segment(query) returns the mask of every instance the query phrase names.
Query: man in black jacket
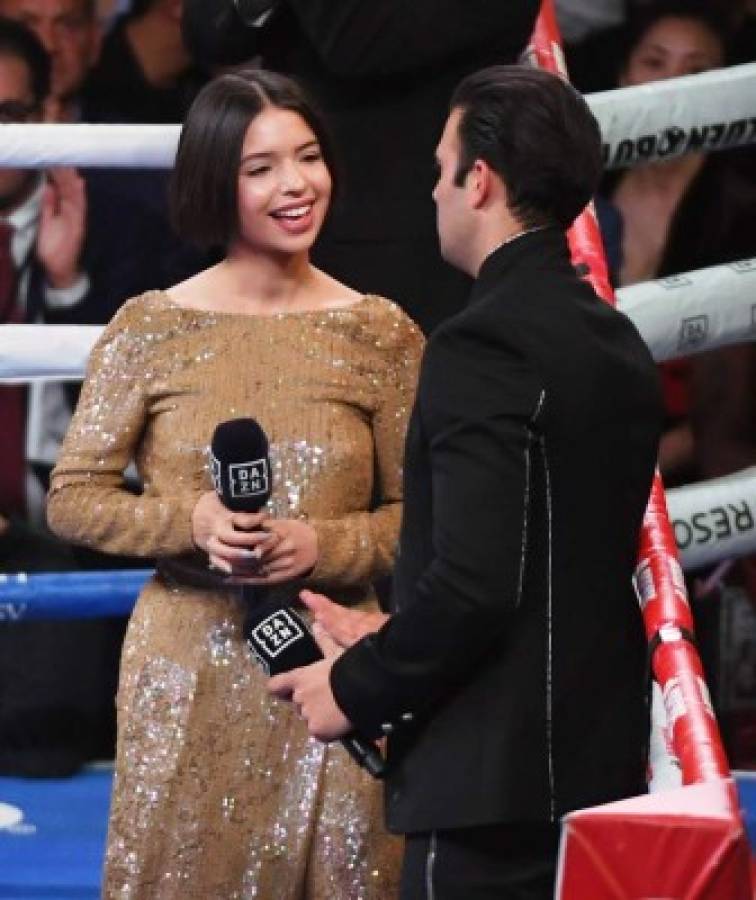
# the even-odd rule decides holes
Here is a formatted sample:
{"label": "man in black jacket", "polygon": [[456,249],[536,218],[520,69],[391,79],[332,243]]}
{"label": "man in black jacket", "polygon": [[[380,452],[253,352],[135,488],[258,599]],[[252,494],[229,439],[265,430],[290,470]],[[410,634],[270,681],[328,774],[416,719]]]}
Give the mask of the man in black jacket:
{"label": "man in black jacket", "polygon": [[388,828],[408,836],[402,897],[450,900],[553,896],[559,818],[569,811],[644,791],[648,721],[644,630],[632,583],[640,527],[654,471],[661,416],[656,367],[632,323],[597,297],[571,267],[564,231],[587,203],[600,176],[600,132],[584,101],[566,83],[542,71],[500,66],[468,77],[457,90],[437,154],[439,174],[435,192],[441,248],[447,260],[477,278],[467,308],[438,328],[427,345],[407,441],[403,522],[394,588],[395,612],[380,626],[307,593],[303,599],[335,638],[371,631],[339,656],[271,680],[271,689],[296,703],[314,735],[330,741],[352,726],[371,737],[390,734],[386,800]]}
{"label": "man in black jacket", "polygon": [[[468,73],[492,64],[514,62],[527,44],[540,3],[534,0],[296,0],[184,0],[184,20],[187,43],[201,62],[240,62],[255,57],[266,67],[294,76],[302,82],[327,114],[343,164],[340,198],[315,249],[315,263],[360,291],[379,293],[399,303],[426,332],[462,307],[470,284],[466,276],[443,262],[439,255],[431,193],[433,182],[432,153],[447,113],[450,96],[456,84]],[[244,29],[238,10],[249,20]]]}

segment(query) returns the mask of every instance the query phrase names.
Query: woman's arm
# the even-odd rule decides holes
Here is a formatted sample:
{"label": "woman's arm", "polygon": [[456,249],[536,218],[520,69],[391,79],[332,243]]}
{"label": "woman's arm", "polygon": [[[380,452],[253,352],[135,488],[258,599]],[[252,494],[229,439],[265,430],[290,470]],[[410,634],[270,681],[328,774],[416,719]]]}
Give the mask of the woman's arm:
{"label": "woman's arm", "polygon": [[191,513],[204,489],[199,483],[194,490],[185,488],[173,497],[136,496],[126,488],[123,474],[138,447],[148,416],[147,379],[154,366],[152,344],[143,337],[143,308],[133,301],[124,306],[104,332],[92,351],[83,388],[56,466],[52,474],[47,512],[50,528],[62,538],[110,553],[149,557],[173,554],[193,549]]}
{"label": "woman's arm", "polygon": [[377,507],[371,511],[357,512],[332,519],[309,519],[317,535],[317,561],[307,583],[320,588],[342,587],[370,581],[391,571],[395,555],[401,517],[403,456],[407,424],[413,403],[423,342],[421,333],[408,318],[402,317],[399,321],[394,346],[388,349],[377,390],[378,402],[372,421],[379,499]]}

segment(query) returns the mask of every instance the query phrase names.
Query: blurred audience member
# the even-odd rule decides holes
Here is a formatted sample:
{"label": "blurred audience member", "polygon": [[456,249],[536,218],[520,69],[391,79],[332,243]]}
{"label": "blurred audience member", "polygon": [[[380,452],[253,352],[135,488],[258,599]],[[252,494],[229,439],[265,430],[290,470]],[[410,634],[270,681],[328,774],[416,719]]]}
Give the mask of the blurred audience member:
{"label": "blurred audience member", "polygon": [[[623,221],[622,261],[619,282],[624,285],[756,255],[756,187],[746,166],[753,152],[746,150],[705,155],[700,153],[635,167],[608,177],[606,189]],[[628,86],[705,71],[725,64],[725,35],[720,20],[698,4],[670,1],[645,12],[632,32],[619,84]],[[659,458],[667,484],[687,482],[712,473],[713,459],[702,459],[696,447],[690,421],[690,374],[713,364],[725,365],[752,350],[746,345],[667,365],[663,368],[667,391],[668,423]],[[726,446],[734,439],[735,420],[715,436],[710,429],[706,443],[714,439],[724,455],[731,456]],[[750,393],[735,372],[741,373],[742,366],[736,365],[727,389],[743,403]],[[741,456],[743,465],[753,461],[754,445],[750,445],[747,456]]]}
{"label": "blurred audience member", "polygon": [[[624,285],[756,256],[756,185],[753,147],[708,154],[698,154],[642,165],[607,177],[605,190],[622,217],[623,233],[620,283]],[[756,464],[756,345],[745,343],[662,364],[667,421],[660,448],[660,466],[667,487],[725,475]],[[722,19],[700,4],[669,1],[646,10],[629,32],[620,85],[627,86],[702,72],[724,65],[727,34]],[[711,686],[716,692],[720,669],[718,628],[720,607],[697,596],[699,589],[692,583],[693,603],[702,655]],[[745,559],[728,572],[727,583],[743,586],[756,603],[756,572],[752,559]],[[709,576],[697,584],[710,583],[716,595],[721,585]]]}
{"label": "blurred audience member", "polygon": [[[207,262],[173,234],[167,216],[167,172],[162,170],[91,169],[84,172],[90,208],[90,219],[98,224],[98,230],[88,229],[87,260],[101,275],[95,287],[71,312],[71,322],[100,323],[108,322],[124,298],[143,291],[157,279],[163,287],[197,271]],[[52,87],[45,104],[43,117],[46,121],[97,122],[102,111],[97,103],[91,104],[83,88],[98,57],[101,35],[95,0],[0,0],[0,8],[8,17],[21,22],[34,32],[50,54],[52,66]],[[148,110],[140,121],[147,121]]]}
{"label": "blurred audience member", "polygon": [[128,12],[130,8],[130,0],[96,0],[97,14],[98,19],[105,31],[108,31],[113,22],[120,16]]}
{"label": "blurred audience member", "polygon": [[85,99],[88,121],[116,123],[181,123],[195,95],[207,79],[206,73],[194,63],[182,36],[181,23],[183,0],[134,0],[128,13],[117,20],[105,39],[99,61],[93,70],[85,88]]}
{"label": "blurred audience member", "polygon": [[742,64],[756,61],[756,0],[733,0],[733,34],[730,42],[729,56],[731,64]]}
{"label": "blurred audience member", "polygon": [[[93,171],[86,174],[86,181],[72,168],[57,168],[44,173],[34,169],[0,169],[0,217],[12,271],[6,280],[6,321],[74,323],[107,321],[125,298],[159,281],[164,285],[199,268],[199,264],[173,236],[160,212],[134,198],[134,183],[145,184],[144,175],[126,176]],[[17,484],[19,497],[13,500],[7,490],[0,512],[24,512],[34,521],[41,521],[46,482],[72,410],[62,386],[53,382],[30,387],[28,419],[18,420],[19,442],[14,437],[15,454],[23,460],[24,449],[29,466],[26,479],[15,480],[18,466],[4,468],[8,480]],[[0,116],[5,121],[28,122],[42,120],[50,82],[51,62],[34,33],[19,23],[5,18],[0,29],[0,60],[4,71],[0,89]],[[82,57],[66,71],[83,71],[87,52],[82,42]],[[10,392],[19,398],[27,392],[19,387]],[[68,79],[69,90],[75,90],[76,83]]]}
{"label": "blurred audience member", "polygon": [[49,54],[52,67],[50,96],[46,99],[45,121],[75,121],[80,120],[79,95],[83,82],[99,55],[101,34],[96,14],[95,0],[0,0],[0,15],[19,21],[35,33]]}
{"label": "blurred audience member", "polygon": [[[0,774],[54,775],[72,772],[87,759],[109,752],[114,737],[112,704],[120,631],[103,622],[0,622]],[[0,169],[0,323],[61,320],[82,303],[95,284],[82,261],[87,211],[84,184],[74,170],[60,169],[45,173],[23,169]],[[65,396],[57,384],[35,384],[28,392],[25,387],[0,385],[0,421],[3,427],[0,448],[0,572],[75,569],[72,551],[34,524],[40,511],[47,467],[55,460],[58,442],[70,416]],[[50,83],[50,60],[36,36],[20,23],[0,18],[0,122],[39,122]],[[27,465],[26,442],[31,449],[31,465]]]}
{"label": "blurred audience member", "polygon": [[[83,181],[73,169],[52,169],[46,175],[34,169],[0,169],[0,292],[1,322],[8,323],[61,320],[84,299],[92,287],[81,261],[86,220],[86,199]],[[0,393],[5,431],[1,472],[0,512],[41,521],[46,483],[41,484],[31,471],[36,464],[53,466],[54,458],[47,460],[34,453],[31,458],[32,469],[27,469],[26,448],[27,424],[32,425],[34,451],[46,451],[49,444],[58,445],[65,431],[70,412],[61,386],[38,384],[30,390],[31,411],[27,422],[27,390],[22,387],[2,387]],[[50,61],[35,35],[19,23],[0,18],[0,120],[7,122],[39,122],[50,83]]]}
{"label": "blurred audience member", "polygon": [[[535,0],[505,3],[482,0],[352,0],[251,0],[242,4],[227,0],[185,0],[185,30],[190,48],[208,64],[238,62],[258,56],[266,67],[296,76],[329,114],[337,144],[342,150],[344,175],[341,202],[333,210],[313,257],[316,264],[360,291],[390,296],[426,331],[460,308],[467,298],[469,280],[442,261],[439,251],[432,198],[434,148],[446,118],[452,90],[464,75],[490,64],[514,62],[528,41],[540,4]],[[247,10],[247,28],[236,11]]]}

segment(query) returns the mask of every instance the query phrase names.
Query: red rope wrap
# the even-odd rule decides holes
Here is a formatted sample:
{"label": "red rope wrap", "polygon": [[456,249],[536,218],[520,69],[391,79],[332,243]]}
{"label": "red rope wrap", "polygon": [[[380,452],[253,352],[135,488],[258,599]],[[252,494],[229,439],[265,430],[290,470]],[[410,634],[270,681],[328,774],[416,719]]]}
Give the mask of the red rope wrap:
{"label": "red rope wrap", "polygon": [[[663,484],[657,471],[642,526],[637,574],[646,632],[652,651],[651,661],[653,672],[663,690],[674,750],[681,763],[684,784],[689,784],[729,777],[730,772],[704,680],[700,659],[692,642],[693,622],[672,529],[668,517]],[[603,245],[592,205],[580,215],[568,232],[568,239],[574,264],[602,299],[614,306],[614,293],[609,281]],[[534,65],[568,79],[561,47],[561,38],[552,0],[542,0],[541,9],[533,34],[528,54]]]}

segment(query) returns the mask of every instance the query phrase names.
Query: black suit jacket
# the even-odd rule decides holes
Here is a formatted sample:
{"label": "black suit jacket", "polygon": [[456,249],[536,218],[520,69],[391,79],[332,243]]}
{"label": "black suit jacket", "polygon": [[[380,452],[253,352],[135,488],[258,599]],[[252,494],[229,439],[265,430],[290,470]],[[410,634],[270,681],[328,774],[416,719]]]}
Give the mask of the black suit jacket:
{"label": "black suit jacket", "polygon": [[654,472],[661,415],[656,367],[632,323],[603,302],[573,272],[563,234],[551,229],[522,236],[492,254],[482,268],[468,308],[439,327],[427,345],[406,447],[403,527],[395,576],[395,615],[380,632],[347,651],[333,668],[332,685],[338,703],[358,729],[373,736],[389,730],[388,827],[403,832],[529,820],[548,821],[578,807],[609,801],[643,791],[649,728],[644,629],[632,582],[640,527]]}
{"label": "black suit jacket", "polygon": [[[249,55],[257,53],[266,67],[295,76],[307,87],[328,118],[343,165],[342,190],[313,256],[317,264],[359,290],[379,293],[398,302],[427,331],[463,306],[470,280],[440,260],[435,227],[435,211],[431,195],[434,182],[433,153],[442,131],[453,89],[466,74],[494,63],[513,63],[528,41],[539,6],[538,0],[411,0],[281,0],[263,29],[248,29]],[[185,0],[188,39],[204,58],[223,56],[224,42],[240,57],[238,20],[226,14],[231,0]]]}

